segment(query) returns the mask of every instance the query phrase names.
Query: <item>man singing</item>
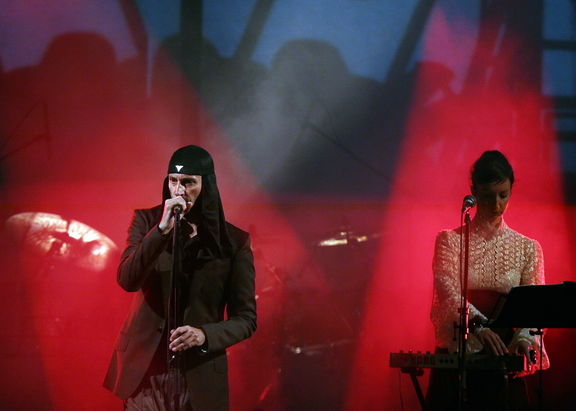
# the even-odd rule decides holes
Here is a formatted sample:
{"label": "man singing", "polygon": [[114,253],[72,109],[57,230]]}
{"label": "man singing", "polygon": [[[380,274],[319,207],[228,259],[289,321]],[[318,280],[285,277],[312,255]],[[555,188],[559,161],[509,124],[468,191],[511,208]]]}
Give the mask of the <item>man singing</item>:
{"label": "man singing", "polygon": [[[118,338],[104,383],[105,387],[124,400],[126,410],[228,410],[228,386],[226,348],[252,335],[256,328],[256,311],[253,256],[248,233],[226,222],[215,177],[213,161],[209,153],[201,147],[190,145],[178,149],[171,157],[163,187],[163,204],[149,209],[136,210],[130,227],[126,248],[122,255],[116,279],[124,290],[135,293],[132,308]],[[174,272],[178,292],[171,298],[171,273],[173,265],[178,268]],[[176,241],[178,253],[173,252],[175,216],[180,215]],[[168,301],[177,298],[175,312],[170,312]],[[167,318],[180,318],[182,322],[171,327]],[[177,358],[176,366],[169,365],[171,356]],[[173,379],[174,367],[181,378]],[[174,265],[173,256],[180,257]]]}

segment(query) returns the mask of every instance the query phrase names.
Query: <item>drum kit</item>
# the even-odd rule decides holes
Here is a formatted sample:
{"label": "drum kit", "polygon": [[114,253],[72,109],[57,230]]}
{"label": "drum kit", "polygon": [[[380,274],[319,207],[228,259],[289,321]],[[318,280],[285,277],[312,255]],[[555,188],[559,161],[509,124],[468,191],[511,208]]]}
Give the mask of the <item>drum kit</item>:
{"label": "drum kit", "polygon": [[[309,260],[293,270],[285,270],[280,268],[264,256],[262,243],[270,243],[271,241],[253,235],[253,247],[258,271],[257,298],[261,304],[266,304],[267,300],[278,301],[281,297],[286,305],[283,315],[282,321],[288,329],[286,333],[292,342],[284,347],[294,355],[313,355],[324,350],[331,350],[350,341],[354,333],[352,324],[357,322],[349,317],[358,312],[361,301],[356,301],[357,298],[362,298],[374,251],[381,234],[353,230],[348,226],[344,226],[314,238],[309,242],[312,265]],[[313,323],[315,317],[321,317],[321,322],[335,324],[333,328],[341,331],[334,334],[328,329]],[[311,338],[311,334],[325,334],[321,337]],[[308,342],[300,340],[299,335],[305,340],[312,338]],[[338,313],[344,318],[334,318]],[[308,327],[314,327],[311,332]]]}
{"label": "drum kit", "polygon": [[257,296],[259,307],[259,333],[267,333],[266,337],[260,335],[246,345],[254,344],[253,349],[261,354],[268,350],[277,369],[269,371],[269,375],[278,376],[280,382],[274,391],[268,382],[262,391],[269,397],[278,395],[289,398],[291,405],[309,409],[313,403],[317,409],[338,409],[339,397],[345,389],[344,385],[352,363],[366,288],[369,284],[371,269],[381,234],[356,230],[348,226],[341,226],[336,229],[313,237],[308,243],[309,259],[290,269],[282,269],[266,259],[264,249],[274,241],[253,234],[253,243],[257,269]]}

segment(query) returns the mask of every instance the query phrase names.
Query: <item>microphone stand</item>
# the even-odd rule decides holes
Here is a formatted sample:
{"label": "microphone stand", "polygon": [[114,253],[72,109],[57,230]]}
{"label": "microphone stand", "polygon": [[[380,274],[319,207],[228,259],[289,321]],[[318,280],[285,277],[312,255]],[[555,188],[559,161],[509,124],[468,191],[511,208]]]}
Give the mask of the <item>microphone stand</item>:
{"label": "microphone stand", "polygon": [[539,345],[539,359],[538,382],[538,386],[536,390],[537,394],[538,407],[538,411],[543,411],[543,368],[542,370],[543,364],[543,356],[544,352],[543,345],[543,336],[544,332],[543,332],[542,328],[537,328],[537,331],[529,331],[530,335],[535,336],[540,336]]}
{"label": "microphone stand", "polygon": [[169,295],[166,312],[167,318],[167,327],[168,331],[167,338],[167,358],[168,380],[166,396],[168,410],[175,411],[180,411],[180,399],[183,394],[180,391],[183,385],[181,379],[181,355],[176,352],[172,352],[169,347],[170,343],[170,331],[176,328],[182,324],[180,305],[181,297],[181,288],[180,283],[181,275],[180,238],[180,221],[181,217],[179,212],[173,212],[173,218],[174,222],[172,242],[172,267],[169,282]]}
{"label": "microphone stand", "polygon": [[459,311],[458,336],[458,410],[461,411],[465,410],[467,398],[467,385],[466,360],[467,342],[469,334],[469,311],[468,288],[469,260],[470,226],[470,207],[464,207],[462,211],[461,218],[460,251],[460,269],[461,291]]}

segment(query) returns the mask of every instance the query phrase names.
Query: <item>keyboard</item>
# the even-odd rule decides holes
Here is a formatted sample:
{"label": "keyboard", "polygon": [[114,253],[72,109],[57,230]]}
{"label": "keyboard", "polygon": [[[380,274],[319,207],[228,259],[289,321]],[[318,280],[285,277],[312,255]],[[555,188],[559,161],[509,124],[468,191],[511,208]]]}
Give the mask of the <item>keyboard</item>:
{"label": "keyboard", "polygon": [[[436,353],[406,352],[401,351],[397,353],[390,353],[390,367],[395,368],[409,369],[431,368],[458,369],[458,353],[434,354]],[[508,355],[499,356],[487,354],[470,354],[466,356],[466,364],[465,368],[468,370],[490,370],[494,371],[498,370],[506,372],[516,372],[525,370],[525,357],[521,355]]]}

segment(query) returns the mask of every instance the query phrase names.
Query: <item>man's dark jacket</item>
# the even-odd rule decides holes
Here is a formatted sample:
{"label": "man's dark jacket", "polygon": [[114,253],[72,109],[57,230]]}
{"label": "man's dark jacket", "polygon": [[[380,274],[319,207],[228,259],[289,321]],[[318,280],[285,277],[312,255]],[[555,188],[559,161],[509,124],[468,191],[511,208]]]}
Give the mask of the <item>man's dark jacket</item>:
{"label": "man's dark jacket", "polygon": [[[227,360],[225,348],[249,337],[256,330],[256,311],[253,256],[247,233],[226,222],[232,247],[226,258],[216,258],[208,248],[200,248],[193,267],[187,267],[185,261],[183,270],[188,272],[189,285],[185,291],[187,303],[183,315],[183,324],[203,329],[206,336],[206,344],[200,349],[196,347],[185,351],[183,359],[186,379],[189,388],[192,408],[196,411],[209,410],[226,410],[228,406]],[[158,206],[152,209],[136,210],[129,232],[127,247],[122,255],[117,278],[118,282],[124,290],[136,293],[130,313],[119,335],[105,380],[103,385],[124,400],[130,397],[140,384],[165,333],[166,322],[165,311],[172,262],[170,250],[171,235],[162,235],[158,228],[163,209]]]}

